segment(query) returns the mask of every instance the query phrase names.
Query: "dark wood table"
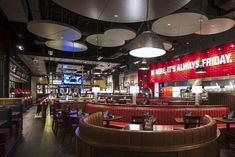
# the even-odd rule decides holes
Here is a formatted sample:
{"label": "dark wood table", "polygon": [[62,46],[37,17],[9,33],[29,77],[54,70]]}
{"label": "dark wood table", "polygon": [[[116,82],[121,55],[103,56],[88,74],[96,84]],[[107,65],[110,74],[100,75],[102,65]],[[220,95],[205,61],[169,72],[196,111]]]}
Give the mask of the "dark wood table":
{"label": "dark wood table", "polygon": [[[153,125],[153,130],[145,130],[148,131],[167,131],[179,129],[179,127],[176,128],[175,125]],[[129,124],[123,128],[124,130],[137,131],[144,131],[143,125],[141,124]],[[184,129],[183,126],[182,129]]]}
{"label": "dark wood table", "polygon": [[7,123],[7,120],[0,120],[0,126],[1,126]]}
{"label": "dark wood table", "polygon": [[224,147],[228,149],[230,148],[230,144],[235,140],[235,136],[233,134],[230,130],[230,124],[235,124],[235,118],[231,119],[219,118],[214,118],[214,120],[216,120],[218,122],[225,123],[226,125],[226,132],[223,134],[222,134],[224,138],[221,138],[222,140],[221,139],[222,143],[226,146]]}
{"label": "dark wood table", "polygon": [[111,116],[107,117],[103,117],[103,121],[107,122],[106,123],[106,125],[104,126],[109,127],[110,125],[110,121],[113,121],[118,120],[124,118],[121,116]]}
{"label": "dark wood table", "polygon": [[226,130],[229,131],[230,129],[230,124],[235,124],[235,118],[231,119],[219,118],[214,118],[214,120],[216,120],[218,122],[225,123],[226,125]]}

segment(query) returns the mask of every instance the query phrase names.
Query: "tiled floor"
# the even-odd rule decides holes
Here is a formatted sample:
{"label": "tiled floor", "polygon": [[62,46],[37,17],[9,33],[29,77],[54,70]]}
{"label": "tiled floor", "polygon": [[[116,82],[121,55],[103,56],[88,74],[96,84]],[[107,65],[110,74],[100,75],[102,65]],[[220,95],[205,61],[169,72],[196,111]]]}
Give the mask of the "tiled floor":
{"label": "tiled floor", "polygon": [[51,126],[52,120],[49,115],[47,117],[46,124],[42,122],[41,118],[35,118],[36,107],[32,107],[31,109],[27,111],[28,112],[24,114],[23,131],[23,137],[19,142],[12,154],[12,157],[74,157],[75,155],[75,143],[74,141],[71,145],[69,138],[66,142],[69,144],[64,144],[64,146],[62,146],[61,137],[55,137],[52,131]]}
{"label": "tiled floor", "polygon": [[[46,123],[43,123],[41,119],[39,118],[35,118],[35,114],[36,108],[32,107],[28,112],[24,114],[24,122],[23,137],[16,147],[12,154],[12,157],[74,157],[75,155],[75,142],[72,143],[74,144],[68,144],[64,146],[62,146],[61,141],[61,136],[60,138],[56,138],[53,133],[51,128],[51,124],[52,120],[49,115],[47,118]],[[233,149],[225,149],[221,147],[221,157],[230,157],[235,156],[235,148]],[[69,140],[66,141],[69,143]]]}

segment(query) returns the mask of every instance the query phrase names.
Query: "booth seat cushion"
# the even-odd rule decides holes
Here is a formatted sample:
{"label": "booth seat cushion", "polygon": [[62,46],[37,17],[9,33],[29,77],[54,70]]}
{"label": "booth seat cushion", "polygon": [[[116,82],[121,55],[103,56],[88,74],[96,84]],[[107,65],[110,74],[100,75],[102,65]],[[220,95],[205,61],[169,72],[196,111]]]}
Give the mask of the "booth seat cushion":
{"label": "booth seat cushion", "polygon": [[183,117],[185,113],[191,112],[193,116],[203,116],[207,114],[208,115],[212,117],[223,117],[221,116],[230,110],[226,107],[186,107],[188,106],[182,107],[143,107],[123,106],[117,106],[111,105],[113,106],[104,105],[100,105],[92,104],[88,103],[86,106],[86,112],[89,113],[93,113],[101,111],[105,111],[108,110],[110,114],[116,115],[119,116],[123,116],[123,118],[119,121],[131,123],[131,116],[139,116],[144,115],[144,113],[148,112],[156,118],[156,123],[159,124],[166,124],[164,125],[171,124],[176,124],[174,119],[177,117]]}

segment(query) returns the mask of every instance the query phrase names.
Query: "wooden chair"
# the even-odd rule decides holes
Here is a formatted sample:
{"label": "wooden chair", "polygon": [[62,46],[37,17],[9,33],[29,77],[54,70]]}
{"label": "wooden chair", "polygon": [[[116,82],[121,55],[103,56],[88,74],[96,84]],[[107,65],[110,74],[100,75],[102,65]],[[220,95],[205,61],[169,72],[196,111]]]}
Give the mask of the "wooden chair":
{"label": "wooden chair", "polygon": [[54,109],[53,108],[52,114],[53,112],[53,116],[52,129],[55,135],[59,134],[58,133],[59,129],[62,129],[64,126],[64,121],[62,117],[62,114],[58,112]]}
{"label": "wooden chair", "polygon": [[131,119],[131,123],[134,124],[144,124],[144,116],[132,116]]}
{"label": "wooden chair", "polygon": [[72,123],[72,121],[69,115],[71,115],[67,112],[62,112],[62,116],[64,124],[63,131],[62,144],[63,146],[65,141],[66,135],[70,136],[70,140],[72,143],[72,139],[75,135],[75,131],[78,126],[78,124],[76,124]]}
{"label": "wooden chair", "polygon": [[190,128],[192,128],[199,127],[201,123],[201,117],[199,116],[184,116],[184,127],[185,129]]}

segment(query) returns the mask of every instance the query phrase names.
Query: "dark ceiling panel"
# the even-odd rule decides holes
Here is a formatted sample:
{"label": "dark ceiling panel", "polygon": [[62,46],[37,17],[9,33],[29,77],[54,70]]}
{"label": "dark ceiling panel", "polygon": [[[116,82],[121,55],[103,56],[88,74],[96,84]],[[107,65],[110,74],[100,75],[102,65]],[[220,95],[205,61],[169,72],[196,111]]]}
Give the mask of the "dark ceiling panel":
{"label": "dark ceiling panel", "polygon": [[5,14],[8,19],[8,20],[12,21],[23,22],[28,22],[28,17],[27,6],[26,1],[20,0],[0,0],[0,4],[1,8]]}

